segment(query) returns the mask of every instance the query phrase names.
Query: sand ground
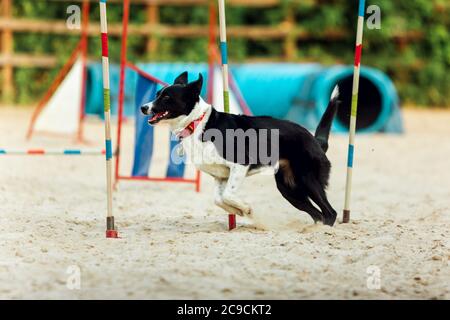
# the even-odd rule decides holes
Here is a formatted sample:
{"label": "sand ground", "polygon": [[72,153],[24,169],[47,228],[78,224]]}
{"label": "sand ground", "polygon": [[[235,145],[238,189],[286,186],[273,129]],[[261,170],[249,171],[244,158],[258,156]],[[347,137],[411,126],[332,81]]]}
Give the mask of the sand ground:
{"label": "sand ground", "polygon": [[[201,193],[195,193],[191,185],[159,183],[122,182],[114,196],[114,212],[122,239],[108,240],[104,238],[105,196],[105,166],[103,157],[40,157],[0,156],[0,298],[78,299],[103,298],[209,299],[230,298],[259,299],[345,298],[390,299],[416,298],[450,299],[450,294],[450,112],[405,110],[406,135],[359,135],[357,140],[352,203],[352,222],[331,227],[313,224],[306,214],[300,213],[288,204],[277,191],[272,177],[265,175],[248,178],[242,190],[242,197],[254,207],[255,221],[238,219],[238,229],[228,233],[226,214],[213,205],[212,180],[204,175]],[[60,147],[68,145],[67,139],[38,136],[28,143],[23,138],[29,116],[28,111],[0,108],[0,147]],[[328,153],[333,166],[329,192],[330,201],[340,214],[343,206],[347,141],[346,136],[332,136]],[[103,131],[101,123],[94,121],[87,124],[86,133],[93,146],[103,147]],[[133,143],[131,124],[127,124],[125,144],[130,150]]]}

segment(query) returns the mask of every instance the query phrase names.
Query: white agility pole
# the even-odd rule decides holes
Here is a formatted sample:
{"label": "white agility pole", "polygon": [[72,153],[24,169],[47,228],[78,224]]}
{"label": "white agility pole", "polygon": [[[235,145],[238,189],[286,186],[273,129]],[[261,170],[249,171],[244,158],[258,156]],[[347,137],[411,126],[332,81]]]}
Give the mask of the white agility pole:
{"label": "white agility pole", "polygon": [[106,0],[100,0],[100,15],[101,29],[102,51],[103,84],[104,94],[104,105],[105,127],[105,138],[106,160],[107,203],[106,236],[108,238],[118,238],[118,234],[114,224],[114,218],[112,210],[112,154],[111,131],[110,97],[110,82],[109,69],[108,46],[107,19],[107,13]]}
{"label": "white agility pole", "polygon": [[365,4],[365,0],[359,0],[359,10],[357,27],[356,44],[355,53],[354,70],[353,83],[352,96],[351,111],[349,131],[349,141],[347,165],[347,171],[345,195],[345,201],[343,213],[343,223],[348,223],[350,220],[350,203],[352,182],[354,147],[356,128],[358,98],[360,74],[360,68],[362,49],[363,32],[364,26]]}
{"label": "white agility pole", "polygon": [[[223,98],[224,112],[229,112],[229,86],[228,69],[227,46],[226,25],[225,4],[225,0],[218,0],[219,12],[220,37],[220,47],[222,63],[223,90]],[[236,216],[233,214],[229,214],[229,230],[236,228]]]}
{"label": "white agility pole", "polygon": [[88,156],[102,155],[106,154],[106,150],[90,149],[16,149],[13,148],[9,149],[0,149],[0,156],[5,155],[56,155],[73,156],[77,156],[90,155]]}

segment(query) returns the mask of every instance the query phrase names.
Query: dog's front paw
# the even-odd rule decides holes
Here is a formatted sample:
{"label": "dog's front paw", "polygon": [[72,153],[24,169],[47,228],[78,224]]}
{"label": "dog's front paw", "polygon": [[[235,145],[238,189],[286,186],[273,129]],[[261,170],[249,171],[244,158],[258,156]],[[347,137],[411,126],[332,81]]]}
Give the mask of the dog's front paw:
{"label": "dog's front paw", "polygon": [[242,212],[242,216],[252,217],[253,213],[253,209],[249,206],[246,207],[242,209],[244,210],[240,211]]}
{"label": "dog's front paw", "polygon": [[215,204],[224,210],[228,213],[237,215],[242,216],[243,214],[241,210],[232,206],[229,205],[224,202],[223,201],[222,199],[218,198],[214,200]]}

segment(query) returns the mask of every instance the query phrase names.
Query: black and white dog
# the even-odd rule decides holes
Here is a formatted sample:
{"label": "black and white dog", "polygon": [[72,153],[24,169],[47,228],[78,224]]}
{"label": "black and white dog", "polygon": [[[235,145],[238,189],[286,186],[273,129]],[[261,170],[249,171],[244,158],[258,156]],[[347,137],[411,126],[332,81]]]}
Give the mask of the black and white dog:
{"label": "black and white dog", "polygon": [[[182,147],[198,169],[213,176],[216,182],[215,203],[229,213],[241,215],[251,215],[252,211],[249,205],[241,200],[238,195],[240,187],[246,176],[259,172],[263,167],[274,167],[276,184],[283,197],[299,210],[307,212],[315,222],[319,221],[332,226],[336,219],[336,212],[328,202],[325,190],[328,183],[331,165],[325,154],[328,148],[328,139],[332,122],[337,110],[339,93],[338,86],[334,89],[328,106],[317,128],[314,136],[306,129],[292,122],[265,116],[250,116],[229,114],[217,111],[200,97],[203,81],[200,73],[198,80],[188,83],[188,73],[184,72],[176,78],[173,84],[158,91],[155,100],[142,106],[141,110],[143,114],[150,116],[148,121],[151,126],[163,121],[169,123],[174,134],[180,138]],[[265,148],[268,152],[277,154],[276,161],[269,161],[258,152],[249,152],[256,144],[258,149]],[[244,133],[244,139],[239,139],[239,135],[230,133]],[[277,133],[268,135],[267,131]],[[250,137],[257,139],[252,141]],[[247,134],[251,130],[251,135]],[[318,207],[314,206],[313,201]]]}

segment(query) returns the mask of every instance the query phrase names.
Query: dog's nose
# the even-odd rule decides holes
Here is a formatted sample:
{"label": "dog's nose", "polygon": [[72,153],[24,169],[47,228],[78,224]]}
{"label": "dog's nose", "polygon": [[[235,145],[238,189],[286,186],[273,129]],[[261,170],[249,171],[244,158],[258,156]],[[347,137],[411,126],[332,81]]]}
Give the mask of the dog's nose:
{"label": "dog's nose", "polygon": [[148,110],[149,110],[149,106],[148,105],[144,105],[142,106],[141,107],[141,111],[143,114],[147,114]]}

